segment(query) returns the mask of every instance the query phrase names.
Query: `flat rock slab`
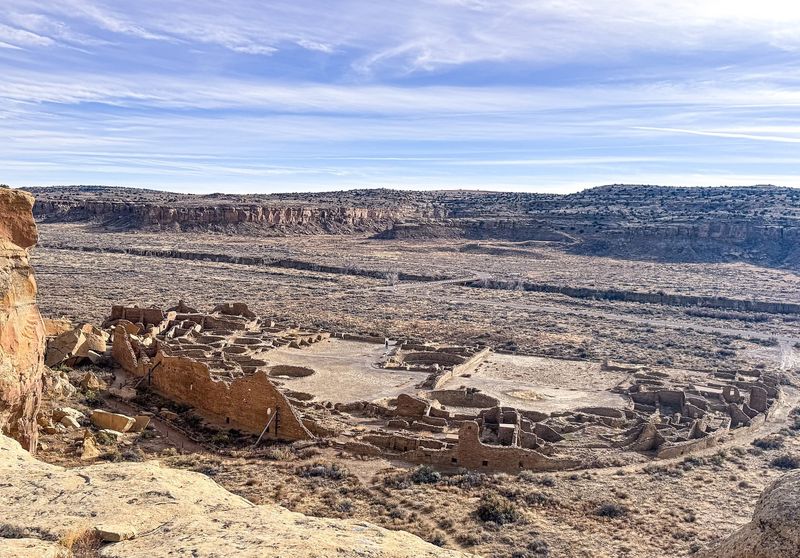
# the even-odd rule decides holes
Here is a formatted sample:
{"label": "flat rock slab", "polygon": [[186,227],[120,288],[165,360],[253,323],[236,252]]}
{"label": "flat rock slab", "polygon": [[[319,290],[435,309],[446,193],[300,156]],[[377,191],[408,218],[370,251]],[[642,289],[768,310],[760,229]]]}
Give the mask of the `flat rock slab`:
{"label": "flat rock slab", "polygon": [[95,532],[100,539],[105,542],[118,542],[135,538],[137,533],[135,528],[128,524],[121,524],[103,523],[95,526]]}
{"label": "flat rock slab", "polygon": [[134,418],[129,416],[105,411],[98,409],[93,411],[90,417],[91,422],[100,429],[107,429],[119,432],[126,432],[131,429],[135,422]]}

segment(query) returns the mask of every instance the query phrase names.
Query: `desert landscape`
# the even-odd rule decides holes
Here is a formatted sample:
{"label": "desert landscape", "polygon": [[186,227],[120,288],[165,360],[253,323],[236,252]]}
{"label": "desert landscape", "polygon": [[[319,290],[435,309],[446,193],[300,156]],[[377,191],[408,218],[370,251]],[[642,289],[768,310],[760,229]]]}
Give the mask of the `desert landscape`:
{"label": "desert landscape", "polygon": [[526,0],[271,0],[3,0],[0,12],[0,524],[0,558],[800,558],[800,58],[800,4],[783,1]]}
{"label": "desert landscape", "polygon": [[[193,196],[97,187],[35,188],[36,202],[13,190],[0,190],[7,242],[29,257],[38,292],[13,285],[15,273],[31,278],[23,259],[14,260],[8,290],[34,314],[7,313],[17,336],[5,344],[26,357],[26,374],[5,376],[5,430],[39,461],[3,437],[2,466],[11,483],[0,490],[0,502],[16,512],[1,525],[5,556],[145,556],[167,543],[173,556],[310,555],[568,557],[722,556],[748,558],[798,555],[796,469],[800,467],[800,393],[798,389],[800,293],[791,242],[777,248],[774,238],[793,238],[799,197],[772,187],[702,191],[619,186],[564,197],[464,192],[345,192],[307,196]],[[715,224],[743,211],[729,200],[749,199],[736,234]],[[669,204],[658,225],[635,216]],[[587,219],[611,224],[606,232],[586,233]],[[185,512],[158,515],[167,501]],[[36,505],[20,503],[33,489]]]}

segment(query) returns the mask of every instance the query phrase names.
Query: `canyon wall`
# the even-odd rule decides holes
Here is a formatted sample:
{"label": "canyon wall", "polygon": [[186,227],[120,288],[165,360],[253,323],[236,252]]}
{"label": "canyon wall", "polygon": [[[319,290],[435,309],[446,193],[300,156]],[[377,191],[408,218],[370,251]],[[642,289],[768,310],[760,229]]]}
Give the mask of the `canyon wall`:
{"label": "canyon wall", "polygon": [[28,258],[28,249],[37,243],[37,233],[32,214],[33,196],[20,191],[0,187],[0,431],[16,439],[29,451],[35,451],[38,437],[36,419],[42,392],[44,345],[45,336],[43,322],[36,303],[36,283]]}
{"label": "canyon wall", "polygon": [[177,229],[182,230],[237,227],[247,225],[259,228],[286,228],[290,230],[306,230],[310,232],[337,232],[381,230],[404,217],[401,209],[346,206],[330,207],[318,207],[299,205],[266,206],[260,205],[226,205],[190,206],[87,200],[64,201],[42,200],[35,205],[34,212],[36,218],[54,221],[93,221],[106,227],[118,229],[134,228]]}
{"label": "canyon wall", "polygon": [[391,240],[462,239],[477,241],[552,242],[571,252],[588,255],[675,262],[740,262],[800,269],[800,190],[770,186],[702,188],[677,188],[617,185],[590,189],[567,195],[452,190],[416,191],[373,189],[311,193],[230,195],[226,194],[195,195],[137,189],[96,186],[77,186],[34,189],[38,199],[33,214],[42,221],[87,222],[110,229],[193,230],[273,235],[375,233],[375,238]]}

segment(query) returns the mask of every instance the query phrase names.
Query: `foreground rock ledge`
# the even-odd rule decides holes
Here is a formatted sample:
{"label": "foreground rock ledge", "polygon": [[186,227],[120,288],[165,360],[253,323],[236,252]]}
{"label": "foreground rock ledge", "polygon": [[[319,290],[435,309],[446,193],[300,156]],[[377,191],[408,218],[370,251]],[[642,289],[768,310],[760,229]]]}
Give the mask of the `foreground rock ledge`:
{"label": "foreground rock ledge", "polygon": [[[409,533],[387,530],[362,521],[315,518],[289,511],[277,505],[255,505],[225,490],[205,475],[162,467],[158,462],[101,464],[75,469],[67,469],[37,461],[10,438],[0,436],[0,503],[6,525],[56,539],[73,530],[121,523],[137,534],[135,538],[102,547],[101,556],[118,558],[187,557],[277,557],[446,558],[467,557],[471,555],[439,548]],[[12,556],[20,540],[0,539],[0,556]]]}
{"label": "foreground rock ledge", "polygon": [[800,556],[800,471],[784,475],[765,489],[757,502],[752,521],[733,534],[718,547],[702,555],[702,558],[789,558]]}

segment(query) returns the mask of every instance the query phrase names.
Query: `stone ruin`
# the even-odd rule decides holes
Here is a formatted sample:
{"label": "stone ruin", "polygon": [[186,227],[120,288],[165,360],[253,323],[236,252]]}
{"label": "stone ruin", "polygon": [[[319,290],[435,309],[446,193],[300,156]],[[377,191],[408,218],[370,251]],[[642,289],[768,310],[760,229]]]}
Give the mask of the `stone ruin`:
{"label": "stone ruin", "polygon": [[284,346],[302,347],[326,338],[328,334],[274,326],[274,322],[259,319],[242,304],[220,305],[207,315],[181,304],[164,312],[156,308],[143,309],[115,306],[104,326],[114,328],[112,350],[113,359],[124,369],[152,389],[168,399],[190,406],[211,421],[246,432],[257,433],[269,439],[294,441],[313,438],[289,401],[270,379],[265,361],[259,357],[273,348]]}
{"label": "stone ruin", "polygon": [[388,369],[398,369],[429,372],[429,376],[421,383],[417,387],[421,389],[437,389],[453,378],[470,372],[482,361],[489,352],[489,348],[454,346],[438,347],[428,344],[422,344],[408,342],[398,345],[387,355],[387,359],[384,363],[384,367]]}
{"label": "stone ruin", "polygon": [[548,413],[504,407],[498,399],[473,388],[442,389],[446,381],[469,374],[489,352],[488,348],[441,346],[402,341],[388,349],[379,366],[387,370],[410,370],[429,374],[410,391],[388,399],[342,403],[317,401],[314,394],[290,390],[291,380],[315,374],[313,367],[269,364],[269,352],[281,347],[302,349],[327,338],[383,344],[384,338],[303,329],[292,325],[280,325],[255,315],[243,304],[221,304],[207,314],[181,304],[168,310],[115,306],[104,327],[113,329],[112,356],[121,367],[160,395],[188,406],[212,423],[274,440],[294,441],[321,438],[353,454],[388,455],[413,463],[427,464],[441,468],[466,468],[487,471],[517,472],[521,470],[550,471],[608,465],[624,454],[639,460],[679,457],[716,446],[762,426],[782,404],[783,394],[777,376],[764,371],[717,372],[677,378],[663,372],[631,367],[626,381],[613,388],[629,402],[625,408],[587,407]]}

